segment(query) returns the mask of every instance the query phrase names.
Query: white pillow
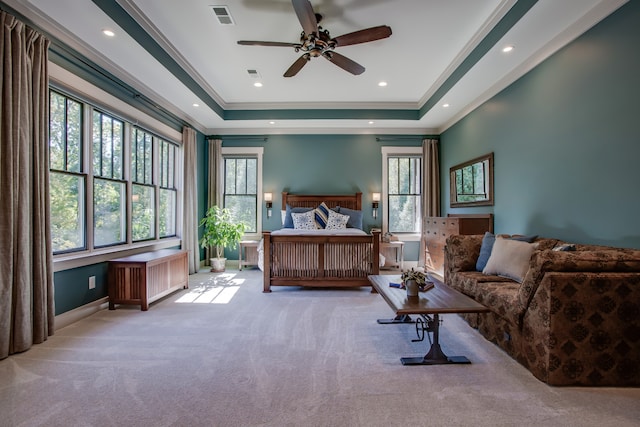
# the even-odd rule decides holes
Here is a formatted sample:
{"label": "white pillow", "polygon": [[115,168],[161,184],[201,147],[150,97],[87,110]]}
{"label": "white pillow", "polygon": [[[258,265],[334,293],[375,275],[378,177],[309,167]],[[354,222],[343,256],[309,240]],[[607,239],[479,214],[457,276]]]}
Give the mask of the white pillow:
{"label": "white pillow", "polygon": [[315,220],[315,213],[314,209],[304,213],[297,213],[293,212],[291,213],[294,225],[294,229],[305,230],[313,230],[317,229],[317,224]]}
{"label": "white pillow", "polygon": [[332,210],[329,210],[329,214],[326,223],[325,229],[345,229],[348,222],[350,218],[348,215],[344,215],[337,213]]}
{"label": "white pillow", "polygon": [[530,243],[497,237],[486,265],[482,272],[487,275],[496,275],[510,278],[521,283],[528,270],[531,256],[533,252],[537,247],[537,243]]}

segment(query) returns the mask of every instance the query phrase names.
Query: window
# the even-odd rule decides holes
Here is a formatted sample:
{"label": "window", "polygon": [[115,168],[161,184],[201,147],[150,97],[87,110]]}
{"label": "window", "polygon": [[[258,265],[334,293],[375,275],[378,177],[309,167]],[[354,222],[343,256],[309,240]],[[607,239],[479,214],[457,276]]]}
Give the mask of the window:
{"label": "window", "polygon": [[124,129],[123,122],[98,111],[93,111],[93,120],[92,136],[93,144],[93,186],[94,204],[93,208],[94,228],[94,243],[96,247],[111,245],[126,242],[126,183],[123,178],[123,141]]}
{"label": "window", "polygon": [[176,176],[181,167],[182,158],[179,146],[111,114],[52,89],[50,95],[50,192],[53,251],[55,255],[79,251],[75,258],[86,256],[96,250],[108,250],[112,247],[133,244],[153,245],[161,239],[177,235],[178,201],[179,184]]}
{"label": "window", "polygon": [[59,253],[86,249],[85,224],[85,191],[87,178],[83,171],[82,131],[83,127],[83,107],[81,103],[59,93],[51,92],[50,99],[50,159],[50,192],[52,244],[53,251]]}
{"label": "window", "polygon": [[173,144],[163,140],[159,140],[160,150],[160,187],[159,191],[160,197],[159,209],[160,217],[160,237],[174,236],[176,233],[176,216],[177,190],[175,184],[175,177],[177,153],[178,147]]}
{"label": "window", "polygon": [[155,201],[155,193],[152,180],[153,143],[153,139],[152,135],[138,128],[134,128],[131,143],[131,169],[132,191],[131,201],[132,203],[131,213],[132,219],[132,240],[135,241],[147,240],[155,237],[155,214],[156,210]]}
{"label": "window", "polygon": [[383,147],[383,191],[386,202],[383,207],[383,228],[392,233],[405,234],[409,233],[414,234],[420,233],[421,227],[422,159],[420,147]]}
{"label": "window", "polygon": [[261,181],[262,167],[262,148],[228,148],[224,147],[222,151],[223,157],[224,184],[223,205],[230,210],[233,218],[237,221],[244,222],[247,226],[246,234],[258,234],[261,230],[260,224],[262,209],[258,209],[262,199],[262,185]]}
{"label": "window", "polygon": [[257,187],[257,158],[249,158],[225,157],[224,161],[225,165],[225,180],[224,207],[229,209],[232,215],[236,221],[243,222],[248,226],[247,231],[253,233],[257,232],[257,200],[258,196]]}

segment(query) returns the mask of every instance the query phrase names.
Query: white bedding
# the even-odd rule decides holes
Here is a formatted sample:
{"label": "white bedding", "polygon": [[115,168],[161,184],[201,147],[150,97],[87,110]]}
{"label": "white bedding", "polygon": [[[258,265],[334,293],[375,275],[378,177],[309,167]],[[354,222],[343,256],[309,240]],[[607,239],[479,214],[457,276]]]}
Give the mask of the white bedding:
{"label": "white bedding", "polygon": [[[362,230],[355,228],[333,229],[300,230],[292,228],[282,228],[271,232],[271,235],[345,235],[367,235],[367,233]],[[263,240],[261,240],[258,246],[258,265],[261,271],[263,269],[264,263]],[[384,267],[385,263],[385,257],[381,254],[379,254],[379,263],[380,267]]]}

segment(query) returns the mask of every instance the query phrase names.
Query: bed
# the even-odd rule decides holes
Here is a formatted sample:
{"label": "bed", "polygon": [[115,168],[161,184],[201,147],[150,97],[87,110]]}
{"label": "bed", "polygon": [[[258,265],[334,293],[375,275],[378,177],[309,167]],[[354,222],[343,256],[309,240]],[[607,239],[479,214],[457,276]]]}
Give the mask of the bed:
{"label": "bed", "polygon": [[[379,274],[380,261],[379,246],[379,232],[369,234],[358,228],[349,227],[344,230],[294,230],[285,228],[271,232],[264,232],[262,242],[259,249],[264,280],[264,292],[271,292],[271,286],[336,287],[350,287],[371,286],[368,280],[368,275]],[[340,209],[344,212],[349,211],[362,211],[362,193],[343,195],[302,195],[282,192],[282,207],[315,209],[323,203],[331,210]]]}

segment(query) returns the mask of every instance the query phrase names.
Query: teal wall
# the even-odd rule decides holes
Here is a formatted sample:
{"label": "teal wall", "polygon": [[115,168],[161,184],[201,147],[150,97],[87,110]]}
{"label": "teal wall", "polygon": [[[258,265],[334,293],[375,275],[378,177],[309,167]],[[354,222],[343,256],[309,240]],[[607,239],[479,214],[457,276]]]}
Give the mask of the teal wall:
{"label": "teal wall", "polygon": [[[264,146],[263,167],[263,191],[274,193],[273,215],[269,220],[263,214],[263,230],[273,230],[281,228],[280,210],[283,209],[280,195],[282,191],[307,194],[342,194],[362,192],[364,230],[368,231],[373,226],[381,227],[380,215],[377,221],[373,219],[371,208],[371,193],[382,191],[382,146],[420,146],[424,136],[401,136],[396,139],[392,136],[385,136],[385,141],[378,141],[375,135],[270,135],[265,142],[249,138],[245,139],[235,136],[227,140],[222,135],[223,147]],[[418,242],[408,242],[405,246],[405,260],[418,260]],[[237,257],[236,251],[226,251],[227,257],[232,258]]]}
{"label": "teal wall", "polygon": [[449,189],[448,171],[451,166],[489,152],[495,153],[495,206],[486,208],[450,209],[448,191],[442,196],[444,212],[494,212],[496,232],[536,234],[572,241],[640,248],[640,228],[638,224],[640,171],[639,101],[640,51],[640,2],[629,2],[608,18],[551,57],[441,135],[442,189]]}

